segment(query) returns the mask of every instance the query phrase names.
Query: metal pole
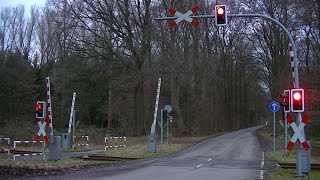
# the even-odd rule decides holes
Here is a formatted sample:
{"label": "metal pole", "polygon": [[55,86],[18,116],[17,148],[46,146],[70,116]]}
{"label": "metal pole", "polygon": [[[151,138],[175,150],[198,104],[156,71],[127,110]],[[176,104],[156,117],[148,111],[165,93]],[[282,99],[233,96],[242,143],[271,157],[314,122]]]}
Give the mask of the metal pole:
{"label": "metal pole", "polygon": [[284,117],[285,121],[285,126],[284,124],[285,130],[285,154],[287,155],[288,154],[287,145],[288,141],[287,143],[287,119],[286,118],[287,114],[285,111],[285,119]]}
{"label": "metal pole", "polygon": [[276,127],[275,122],[275,112],[273,112],[273,120],[274,124],[273,133],[273,152],[275,152],[275,125]]}
{"label": "metal pole", "polygon": [[169,131],[170,121],[170,117],[168,120],[168,117],[166,121],[167,123],[167,146],[169,143]]}
{"label": "metal pole", "polygon": [[[282,28],[287,35],[291,44],[292,44],[294,52],[294,65],[295,83],[294,88],[299,88],[298,66],[298,62],[296,48],[294,41],[290,33],[285,26],[275,19],[274,19],[271,17],[265,15],[257,14],[227,14],[227,17],[237,17],[254,18],[258,17],[262,18],[267,19],[275,23]],[[208,18],[215,18],[215,16],[214,14],[210,15],[212,14],[208,15],[191,15],[190,17],[195,19]],[[163,17],[155,18],[153,19],[157,21],[164,20],[174,20],[178,18],[177,16],[172,16],[174,17]]]}
{"label": "metal pole", "polygon": [[161,117],[160,121],[161,135],[161,149],[163,146],[163,109],[161,109]]}
{"label": "metal pole", "polygon": [[45,160],[45,149],[46,143],[43,139],[42,150],[42,160]]}

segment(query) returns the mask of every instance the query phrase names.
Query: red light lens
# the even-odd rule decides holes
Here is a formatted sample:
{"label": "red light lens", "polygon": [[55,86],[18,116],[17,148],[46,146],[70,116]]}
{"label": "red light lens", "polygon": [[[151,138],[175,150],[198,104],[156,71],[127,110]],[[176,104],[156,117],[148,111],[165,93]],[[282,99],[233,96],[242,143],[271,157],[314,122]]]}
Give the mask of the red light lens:
{"label": "red light lens", "polygon": [[217,13],[220,15],[224,14],[224,9],[222,7],[218,7],[217,9]]}
{"label": "red light lens", "polygon": [[300,100],[301,98],[301,93],[299,92],[295,92],[293,96],[294,100]]}
{"label": "red light lens", "polygon": [[36,106],[37,111],[38,110],[42,110],[42,105],[38,104]]}

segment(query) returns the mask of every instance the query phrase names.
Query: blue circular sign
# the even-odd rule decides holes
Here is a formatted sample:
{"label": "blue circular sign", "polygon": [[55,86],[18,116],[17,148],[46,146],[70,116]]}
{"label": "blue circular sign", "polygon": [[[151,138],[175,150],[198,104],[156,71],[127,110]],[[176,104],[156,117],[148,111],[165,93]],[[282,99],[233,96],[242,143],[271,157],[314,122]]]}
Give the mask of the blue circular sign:
{"label": "blue circular sign", "polygon": [[269,106],[269,110],[272,112],[276,112],[279,111],[280,107],[279,103],[275,101],[271,101],[273,102],[270,102]]}

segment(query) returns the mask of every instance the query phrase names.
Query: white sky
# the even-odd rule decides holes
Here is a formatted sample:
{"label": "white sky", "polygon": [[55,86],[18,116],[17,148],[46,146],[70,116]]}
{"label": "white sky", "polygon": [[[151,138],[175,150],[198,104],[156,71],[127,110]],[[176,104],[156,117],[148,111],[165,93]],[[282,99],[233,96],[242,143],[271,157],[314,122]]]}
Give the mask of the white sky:
{"label": "white sky", "polygon": [[16,7],[18,5],[24,5],[25,7],[26,12],[30,12],[31,6],[34,5],[39,6],[43,6],[45,4],[46,0],[0,0],[0,9],[4,8],[2,7],[7,7],[11,6],[12,7]]}

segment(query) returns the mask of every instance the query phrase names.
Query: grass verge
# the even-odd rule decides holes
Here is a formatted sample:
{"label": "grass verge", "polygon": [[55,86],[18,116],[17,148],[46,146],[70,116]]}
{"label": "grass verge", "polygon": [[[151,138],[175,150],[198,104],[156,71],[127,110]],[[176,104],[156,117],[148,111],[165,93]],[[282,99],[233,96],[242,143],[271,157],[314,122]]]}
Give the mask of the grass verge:
{"label": "grass verge", "polygon": [[177,153],[178,152],[196,144],[207,138],[208,137],[196,137],[178,138],[174,138],[170,139],[170,143],[167,145],[165,140],[162,147],[161,147],[158,139],[156,150],[157,148],[157,153],[150,153],[148,152],[147,141],[147,137],[134,137],[132,138],[128,138],[127,142],[126,143],[127,148],[119,148],[116,150],[113,148],[107,149],[107,151],[101,153],[101,154],[109,156],[125,157],[144,158],[156,157],[165,156]]}
{"label": "grass verge", "polygon": [[[266,157],[271,160],[275,162],[282,163],[296,163],[296,154],[297,142],[292,151],[288,151],[288,153],[286,153],[284,148],[280,149],[278,148],[284,146],[284,139],[282,134],[278,133],[276,137],[276,150],[277,151],[273,152],[272,148],[269,147],[266,151]],[[319,180],[320,178],[320,171],[318,170],[311,170],[311,174],[305,177],[295,177],[296,175],[296,169],[284,169],[280,167],[272,167],[269,172],[269,178],[267,179],[276,180],[297,180],[302,179],[315,180]],[[311,143],[311,163],[320,163],[319,148],[320,143],[314,137],[310,137],[308,138],[312,140]],[[269,129],[265,128],[259,131],[258,130],[259,135],[264,136],[268,141],[273,143],[273,139],[271,135],[274,133]]]}
{"label": "grass verge", "polygon": [[[0,180],[3,176],[5,178],[7,177],[43,175],[54,175],[80,169],[88,167],[111,164],[115,162],[101,161],[91,161],[79,159],[71,158],[63,158],[57,161],[53,161],[45,160],[47,161],[37,160],[19,160],[13,161],[11,156],[4,154],[0,154]],[[147,137],[128,137],[126,143],[126,148],[119,148],[116,150],[113,148],[107,149],[107,151],[104,151],[104,145],[90,145],[89,148],[80,148],[70,152],[78,153],[81,151],[91,151],[93,150],[101,155],[124,157],[144,158],[157,157],[169,155],[174,154],[200,142],[208,137],[196,137],[174,138],[170,139],[170,143],[166,146],[166,140],[161,148],[160,146],[159,139],[157,142],[157,153],[149,153],[147,147]],[[28,147],[26,150],[30,150]]]}

